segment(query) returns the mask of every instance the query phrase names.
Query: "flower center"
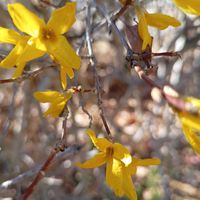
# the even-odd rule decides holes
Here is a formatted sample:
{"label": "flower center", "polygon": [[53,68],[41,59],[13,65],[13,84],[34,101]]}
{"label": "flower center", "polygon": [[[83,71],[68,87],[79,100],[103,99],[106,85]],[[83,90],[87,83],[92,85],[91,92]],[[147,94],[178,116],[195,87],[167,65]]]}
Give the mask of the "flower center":
{"label": "flower center", "polygon": [[106,154],[107,158],[109,158],[113,157],[114,151],[113,147],[108,147],[106,150]]}
{"label": "flower center", "polygon": [[54,40],[56,37],[55,33],[52,29],[48,28],[44,28],[44,30],[43,28],[41,34],[42,32],[42,39],[47,40]]}

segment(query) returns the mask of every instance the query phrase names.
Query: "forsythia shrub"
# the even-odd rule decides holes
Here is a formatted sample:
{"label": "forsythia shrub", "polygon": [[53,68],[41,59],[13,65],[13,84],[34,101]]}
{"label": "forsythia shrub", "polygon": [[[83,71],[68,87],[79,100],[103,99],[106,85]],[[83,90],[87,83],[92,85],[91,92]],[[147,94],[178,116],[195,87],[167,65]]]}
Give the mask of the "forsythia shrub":
{"label": "forsythia shrub", "polygon": [[[61,91],[50,90],[34,92],[33,96],[41,103],[49,103],[49,107],[44,113],[45,118],[49,116],[55,118],[62,117],[67,104],[75,93],[83,91],[70,88],[68,88],[67,79],[67,75],[71,80],[74,76],[74,70],[79,70],[81,63],[81,56],[76,53],[64,35],[69,30],[76,20],[76,2],[68,2],[62,7],[58,8],[53,11],[47,23],[32,12],[28,10],[25,6],[19,3],[8,4],[8,11],[14,24],[19,31],[8,29],[0,26],[0,42],[15,45],[10,52],[0,63],[0,67],[7,69],[15,68],[15,72],[12,76],[12,80],[14,81],[23,76],[23,72],[28,62],[48,54],[54,63],[58,64],[60,71],[60,77],[62,89]],[[136,54],[132,48],[128,49],[132,52],[130,62],[133,68],[138,65],[137,61],[144,61],[146,68],[135,68],[140,78],[152,85],[158,88],[163,97],[177,115],[182,125],[184,135],[196,153],[200,155],[200,100],[193,97],[183,97],[179,94],[174,96],[155,84],[148,76],[147,71],[152,67],[150,62],[153,57],[151,50],[154,40],[149,31],[148,26],[162,30],[167,29],[170,25],[176,28],[180,26],[182,22],[171,16],[160,13],[149,13],[139,1],[131,0],[120,0],[122,8],[131,7],[129,11],[137,17],[136,30],[138,33],[136,40],[141,41],[141,52]],[[137,200],[137,194],[131,176],[136,175],[137,167],[141,166],[160,165],[160,160],[156,158],[142,159],[132,156],[129,150],[124,146],[118,142],[113,142],[114,138],[109,135],[109,139],[96,137],[95,133],[92,129],[88,129],[87,133],[98,152],[95,156],[83,163],[76,163],[76,166],[86,169],[98,167],[105,164],[106,166],[106,176],[105,180],[108,186],[112,189],[116,196],[120,197],[125,196],[132,200]],[[186,13],[196,15],[200,15],[200,0],[172,0],[176,6]],[[87,44],[89,54],[92,66],[95,60],[90,45]],[[86,40],[93,41],[89,38],[92,33],[91,27],[86,27],[89,29],[86,35]],[[108,130],[103,114],[101,114],[105,128]],[[111,24],[116,22],[111,18]],[[165,55],[172,55],[166,51]],[[89,19],[86,25],[89,26]]]}

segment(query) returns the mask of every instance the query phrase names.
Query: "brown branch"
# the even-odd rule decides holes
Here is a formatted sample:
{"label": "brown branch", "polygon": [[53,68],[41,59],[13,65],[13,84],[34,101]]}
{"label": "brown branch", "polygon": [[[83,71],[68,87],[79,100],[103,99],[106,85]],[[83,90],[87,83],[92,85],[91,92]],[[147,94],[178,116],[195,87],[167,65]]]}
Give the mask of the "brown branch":
{"label": "brown branch", "polygon": [[28,198],[32,193],[34,190],[34,189],[39,182],[45,175],[45,174],[49,167],[52,161],[56,155],[60,150],[55,148],[51,151],[51,152],[47,159],[43,165],[35,178],[31,184],[26,190],[21,199],[24,200],[28,199]]}
{"label": "brown branch", "polygon": [[44,67],[40,67],[42,68],[36,70],[32,72],[26,73],[21,76],[17,78],[13,78],[0,80],[0,84],[11,83],[16,82],[20,83],[26,80],[27,79],[36,77],[38,75],[46,69],[54,66],[50,65],[48,66]]}
{"label": "brown branch", "polygon": [[48,0],[40,0],[41,2],[47,5],[55,8],[59,8],[60,7],[52,3]]}
{"label": "brown branch", "polygon": [[119,17],[123,16],[126,11],[131,4],[132,2],[132,0],[126,0],[126,2],[122,8],[120,9],[118,13],[116,13],[115,17],[114,15],[112,19],[114,23]]}
{"label": "brown branch", "polygon": [[[138,66],[133,67],[140,78],[141,79],[146,82],[149,86],[153,88],[154,87],[158,88],[162,95],[169,105],[170,105],[174,108],[180,111],[184,112],[188,112],[194,115],[197,115],[198,113],[198,109],[195,109],[192,105],[188,106],[188,103],[183,100],[178,94],[178,93],[169,86],[166,86],[166,85],[163,87],[159,86],[156,82],[151,79],[146,75],[145,74],[144,70],[142,70],[142,68]],[[165,88],[168,87],[176,93],[176,95],[173,95],[173,94],[169,92],[169,93],[165,91]]]}
{"label": "brown branch", "polygon": [[[7,189],[12,187],[20,183],[25,179],[31,177],[35,175],[39,172],[43,165],[37,165],[35,166],[29,170],[21,174],[20,174],[16,177],[12,179],[7,180],[0,184],[0,189]],[[51,162],[50,167],[51,168],[58,165],[58,163],[60,163],[64,161],[70,157],[68,156],[71,156],[80,151],[80,149],[84,146],[79,144],[75,144],[65,148],[66,149],[62,152],[58,152],[60,153],[56,154],[55,159]]]}

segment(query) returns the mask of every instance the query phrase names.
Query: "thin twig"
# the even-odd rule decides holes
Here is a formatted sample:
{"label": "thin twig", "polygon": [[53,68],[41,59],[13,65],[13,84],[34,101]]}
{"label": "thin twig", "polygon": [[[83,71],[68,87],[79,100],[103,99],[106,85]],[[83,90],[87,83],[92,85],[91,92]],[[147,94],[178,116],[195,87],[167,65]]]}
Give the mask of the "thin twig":
{"label": "thin twig", "polygon": [[11,83],[16,82],[20,83],[26,80],[27,79],[33,78],[35,77],[45,70],[45,69],[53,67],[53,65],[48,65],[50,66],[42,67],[32,72],[30,72],[26,73],[21,76],[17,78],[13,78],[0,80],[0,84]]}
{"label": "thin twig", "polygon": [[45,175],[45,174],[47,171],[52,161],[56,155],[60,150],[55,148],[51,151],[51,152],[44,164],[41,168],[37,175],[31,184],[26,190],[21,199],[24,200],[29,199],[27,198],[31,195],[34,190],[34,189],[38,183]]}
{"label": "thin twig", "polygon": [[47,5],[55,8],[59,8],[59,6],[54,4],[47,0],[41,0],[41,2]]}
{"label": "thin twig", "polygon": [[[64,146],[63,145],[63,144],[59,142],[52,150],[49,155],[47,159],[43,165],[38,169],[40,170],[35,170],[37,174],[30,186],[27,188],[25,192],[20,199],[24,200],[28,199],[28,198],[33,192],[35,188],[39,182],[45,175],[50,166],[60,162],[56,161],[58,162],[53,161],[56,156],[58,156],[60,161],[62,157],[64,157],[65,156],[63,154],[66,153],[65,150],[68,153],[74,153],[78,151],[82,148],[82,145],[81,145],[72,146],[77,148],[73,148],[69,149]],[[62,154],[58,155],[59,151],[60,152],[64,153]],[[4,185],[6,184],[4,183],[3,183]]]}
{"label": "thin twig", "polygon": [[147,76],[142,68],[138,66],[133,67],[140,78],[141,79],[145,81],[150,87],[154,88],[154,87],[158,88],[164,98],[169,104],[170,105],[174,108],[180,111],[187,112],[192,113],[190,114],[197,115],[198,113],[198,108],[196,111],[195,108],[187,106],[185,101],[182,98],[171,95],[166,93],[163,88],[164,88],[159,85],[154,81]]}
{"label": "thin twig", "polygon": [[91,38],[91,5],[89,2],[88,5],[86,9],[86,16],[87,14],[86,21],[86,42],[88,50],[88,53],[90,57],[90,64],[94,71],[95,83],[95,85],[97,93],[97,103],[99,108],[100,114],[100,116],[102,120],[104,126],[108,135],[109,139],[113,140],[111,133],[111,132],[108,125],[104,115],[104,111],[102,105],[102,98],[101,93],[102,91],[99,78],[96,67],[96,63],[97,63],[96,59],[94,55]]}
{"label": "thin twig", "polygon": [[[42,167],[42,165],[39,165],[35,166],[29,170],[23,173],[12,179],[7,180],[0,184],[0,189],[7,189],[12,187],[17,184],[21,183],[25,179],[31,177],[35,175],[39,172]],[[62,152],[57,153],[54,160],[50,165],[51,169],[54,165],[55,166],[62,161],[66,160],[67,159],[71,156],[79,152],[83,145],[77,144],[75,144],[68,147]]]}
{"label": "thin twig", "polygon": [[104,16],[107,21],[107,22],[113,29],[119,38],[122,44],[126,49],[127,51],[127,55],[128,57],[132,55],[133,53],[133,52],[126,40],[124,36],[119,30],[115,23],[114,22],[110,17],[108,13],[106,13],[106,9],[105,9],[101,6],[97,4],[95,4],[96,6],[97,11],[102,15]]}
{"label": "thin twig", "polygon": [[89,126],[87,127],[91,128],[93,120],[92,116],[85,107],[85,102],[84,104],[82,92],[80,92],[79,95],[79,102],[83,112],[88,116],[89,120]]}

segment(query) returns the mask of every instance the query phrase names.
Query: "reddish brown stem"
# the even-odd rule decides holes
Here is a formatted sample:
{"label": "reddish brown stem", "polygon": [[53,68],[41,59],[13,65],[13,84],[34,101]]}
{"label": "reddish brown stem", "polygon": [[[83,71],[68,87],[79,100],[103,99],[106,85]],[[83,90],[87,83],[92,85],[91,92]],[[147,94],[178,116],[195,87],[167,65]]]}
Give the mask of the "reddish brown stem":
{"label": "reddish brown stem", "polygon": [[22,197],[22,200],[24,200],[29,199],[27,198],[31,195],[39,181],[44,177],[46,172],[52,161],[58,152],[58,151],[55,147],[51,152],[49,156],[48,157],[48,158],[44,164],[41,168],[37,175],[31,184],[26,190]]}
{"label": "reddish brown stem", "polygon": [[113,136],[112,138],[111,132],[108,125],[106,120],[103,114],[101,113],[103,112],[100,112],[100,116],[102,120],[104,127],[107,133],[110,140],[113,141]]}
{"label": "reddish brown stem", "polygon": [[151,79],[145,75],[145,73],[142,69],[141,67],[137,66],[134,67],[134,68],[136,72],[140,78],[141,79],[145,81],[150,87],[155,87],[162,91],[162,87],[161,87]]}
{"label": "reddish brown stem", "polygon": [[164,93],[163,87],[160,86],[147,76],[146,76],[144,71],[139,66],[135,66],[135,70],[136,72],[140,78],[141,79],[145,81],[149,86],[153,88],[154,87],[158,88],[160,91],[165,100],[172,106],[177,109],[184,112],[184,111],[191,112],[191,111],[187,109],[185,101],[180,98],[176,97],[166,93],[165,91]]}
{"label": "reddish brown stem", "polygon": [[124,16],[123,15],[126,11],[129,6],[131,5],[132,1],[133,0],[127,0],[125,4],[113,18],[112,20],[113,20],[114,23],[120,16]]}

